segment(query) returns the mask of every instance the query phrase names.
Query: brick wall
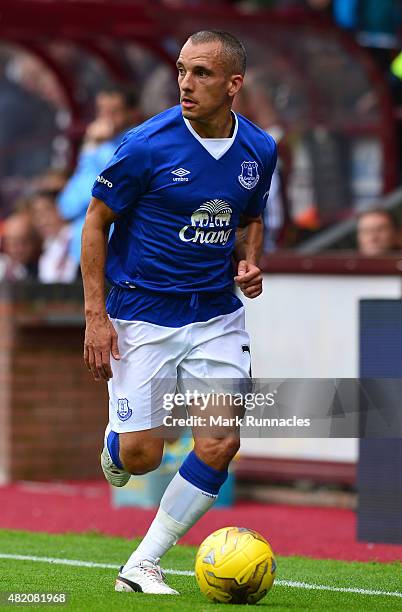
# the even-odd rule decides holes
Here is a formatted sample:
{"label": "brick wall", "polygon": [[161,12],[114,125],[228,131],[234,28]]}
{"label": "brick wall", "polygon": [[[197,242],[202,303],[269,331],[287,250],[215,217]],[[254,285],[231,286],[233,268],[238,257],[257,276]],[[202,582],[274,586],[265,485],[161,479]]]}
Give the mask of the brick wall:
{"label": "brick wall", "polygon": [[52,286],[16,284],[0,286],[0,480],[92,479],[101,477],[99,458],[107,416],[107,384],[94,382],[82,360],[84,332],[81,287],[56,285]]}

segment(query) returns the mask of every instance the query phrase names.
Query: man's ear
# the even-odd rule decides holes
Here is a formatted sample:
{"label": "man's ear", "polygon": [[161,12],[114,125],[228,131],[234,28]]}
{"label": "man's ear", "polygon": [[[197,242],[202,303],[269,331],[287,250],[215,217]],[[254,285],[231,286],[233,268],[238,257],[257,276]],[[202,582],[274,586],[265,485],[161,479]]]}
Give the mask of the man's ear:
{"label": "man's ear", "polygon": [[243,76],[239,74],[240,75],[232,75],[229,82],[228,89],[228,94],[230,97],[234,97],[240,90],[243,84],[244,78]]}

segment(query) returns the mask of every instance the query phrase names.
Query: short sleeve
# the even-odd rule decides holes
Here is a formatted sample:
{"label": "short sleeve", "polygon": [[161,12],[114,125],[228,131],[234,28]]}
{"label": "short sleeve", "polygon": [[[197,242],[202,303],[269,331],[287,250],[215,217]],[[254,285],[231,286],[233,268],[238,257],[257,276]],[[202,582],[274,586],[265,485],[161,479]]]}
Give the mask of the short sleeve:
{"label": "short sleeve", "polygon": [[92,189],[92,195],[101,200],[117,214],[123,214],[135,205],[140,196],[145,192],[151,175],[151,162],[150,147],[146,137],[135,132],[129,132],[124,138],[122,142],[105,168],[97,177]]}
{"label": "short sleeve", "polygon": [[252,197],[243,213],[247,217],[254,218],[261,215],[266,205],[268,198],[273,173],[275,169],[277,161],[277,149],[276,144],[273,138],[266,133],[267,145],[267,149],[265,153],[265,164],[261,171],[261,174],[259,182]]}

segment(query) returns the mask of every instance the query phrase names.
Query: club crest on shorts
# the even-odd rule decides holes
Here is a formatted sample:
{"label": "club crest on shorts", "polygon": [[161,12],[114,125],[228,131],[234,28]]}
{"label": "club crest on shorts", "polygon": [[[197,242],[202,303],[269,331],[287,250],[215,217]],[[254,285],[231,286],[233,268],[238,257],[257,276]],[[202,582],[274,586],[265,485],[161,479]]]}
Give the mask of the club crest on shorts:
{"label": "club crest on shorts", "polygon": [[118,399],[117,415],[121,421],[125,421],[129,419],[130,418],[132,414],[132,410],[129,406],[129,403],[127,398]]}
{"label": "club crest on shorts", "polygon": [[241,174],[238,175],[238,179],[241,185],[245,188],[249,190],[255,187],[258,182],[260,177],[258,173],[258,166],[257,162],[253,161],[243,161],[241,165]]}

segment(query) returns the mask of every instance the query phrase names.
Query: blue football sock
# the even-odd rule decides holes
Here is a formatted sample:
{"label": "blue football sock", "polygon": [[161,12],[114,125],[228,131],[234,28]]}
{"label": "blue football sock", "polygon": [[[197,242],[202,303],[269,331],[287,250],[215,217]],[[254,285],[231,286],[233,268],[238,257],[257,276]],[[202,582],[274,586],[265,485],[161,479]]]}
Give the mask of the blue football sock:
{"label": "blue football sock", "polygon": [[216,470],[208,465],[198,457],[194,451],[191,451],[183,463],[179,470],[180,475],[189,482],[199,489],[213,495],[218,495],[220,488],[226,480],[228,475],[228,470]]}
{"label": "blue football sock", "polygon": [[139,563],[145,559],[155,562],[183,536],[208,510],[216,500],[220,487],[227,478],[227,470],[222,471],[212,468],[206,464],[192,451],[186,458],[181,467],[168,486],[162,498],[158,512],[146,535],[138,547],[130,557],[125,565],[123,573]]}
{"label": "blue football sock", "polygon": [[119,453],[119,434],[111,430],[107,436],[107,446],[109,453],[114,465],[120,469],[124,469],[124,468],[120,460]]}

